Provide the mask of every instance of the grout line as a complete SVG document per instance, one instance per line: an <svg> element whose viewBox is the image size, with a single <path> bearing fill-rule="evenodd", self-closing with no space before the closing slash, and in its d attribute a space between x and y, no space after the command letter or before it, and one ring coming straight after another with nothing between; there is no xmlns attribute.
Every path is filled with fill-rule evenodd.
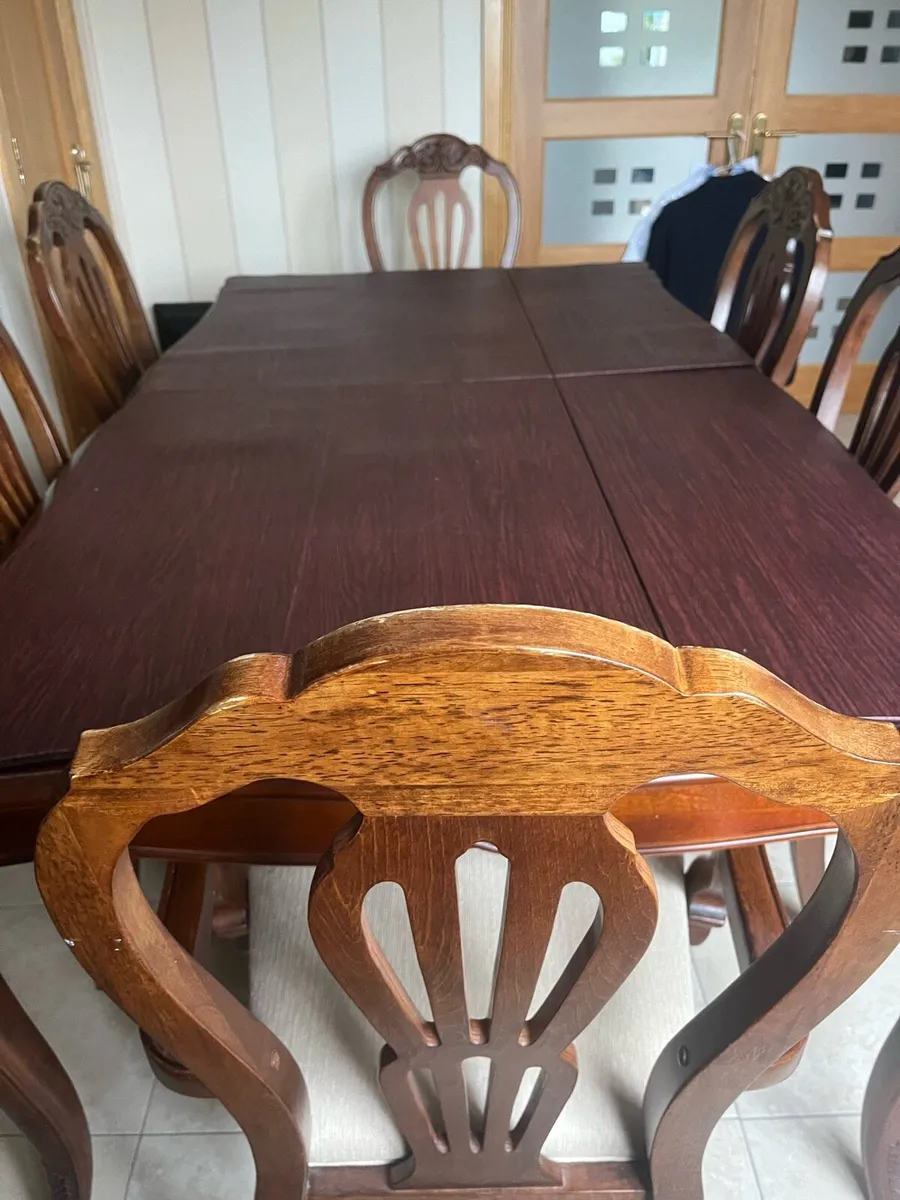
<svg viewBox="0 0 900 1200"><path fill-rule="evenodd" d="M739 1114L739 1119L744 1122L749 1121L759 1122L764 1121L786 1121L819 1120L837 1118L860 1118L861 1110L851 1111L840 1110L831 1112L768 1114Z"/></svg>
<svg viewBox="0 0 900 1200"><path fill-rule="evenodd" d="M148 1098L140 1130L137 1136L135 1147L127 1178L123 1195L123 1200L128 1200L128 1193L130 1189L139 1152L142 1140L145 1135L145 1130L152 1102L153 1096L157 1086L157 1081L154 1077L148 1096Z"/></svg>
<svg viewBox="0 0 900 1200"><path fill-rule="evenodd" d="M739 1116L738 1123L740 1129L741 1135L748 1157L760 1200L766 1200L765 1194L762 1185L757 1167L746 1131Z"/></svg>

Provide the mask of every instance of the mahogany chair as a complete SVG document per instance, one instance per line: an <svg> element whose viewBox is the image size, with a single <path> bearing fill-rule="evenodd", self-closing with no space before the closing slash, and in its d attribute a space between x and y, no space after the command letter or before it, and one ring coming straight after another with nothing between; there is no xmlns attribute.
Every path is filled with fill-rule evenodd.
<svg viewBox="0 0 900 1200"><path fill-rule="evenodd" d="M750 204L734 235L720 277L711 323L719 330L730 333L755 361L761 371L782 387L789 381L821 301L831 254L830 203L819 174L811 168L793 167L769 184Z"/></svg>
<svg viewBox="0 0 900 1200"><path fill-rule="evenodd" d="M900 734L894 726L831 714L737 654L674 647L647 633L595 616L530 607L484 605L397 613L349 625L291 657L261 654L230 661L183 699L129 725L82 735L69 790L41 827L36 863L41 891L60 932L97 983L219 1097L248 1136L257 1170L256 1200L281 1200L288 1195L379 1197L393 1191L436 1199L466 1187L483 1197L523 1193L644 1195L648 1177L657 1200L702 1196L701 1162L710 1132L734 1099L858 987L896 946L900 917ZM710 772L801 816L813 807L842 829L827 875L807 908L762 958L700 1014L694 1017L681 867L665 859L652 872L616 813L646 780ZM149 909L134 876L128 847L145 824L165 814L189 815L235 788L270 779L305 779L345 797L357 810L316 868L277 866L288 840L274 829L252 874L251 1011L242 1006L171 939Z"/></svg>
<svg viewBox="0 0 900 1200"><path fill-rule="evenodd" d="M68 459L68 453L56 430L32 374L5 329L0 322L0 376L10 393L24 424L47 482L51 482ZM23 528L40 506L41 494L32 480L5 420L0 415L0 558L8 551Z"/></svg>
<svg viewBox="0 0 900 1200"><path fill-rule="evenodd" d="M60 349L62 359L79 390L79 402L69 414L71 438L76 445L124 403L143 372L158 358L158 352L129 270L117 242L103 215L77 192L60 181L39 184L29 210L28 259L33 288L44 317Z"/></svg>
<svg viewBox="0 0 900 1200"><path fill-rule="evenodd" d="M376 229L376 199L387 182L406 170L415 171L419 181L408 208L407 227L417 267L421 269L448 269L462 267L465 263L473 228L472 206L460 182L460 174L468 167L475 167L498 180L507 202L507 234L499 265L507 269L515 264L521 232L521 198L516 180L507 166L491 157L480 145L472 145L451 134L432 134L400 149L388 160L375 168L367 180L363 198L363 229L368 258L373 272L385 269Z"/></svg>

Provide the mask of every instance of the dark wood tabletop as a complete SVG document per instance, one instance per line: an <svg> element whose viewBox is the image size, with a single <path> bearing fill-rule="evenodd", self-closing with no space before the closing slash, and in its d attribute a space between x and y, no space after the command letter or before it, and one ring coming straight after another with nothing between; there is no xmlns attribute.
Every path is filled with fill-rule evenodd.
<svg viewBox="0 0 900 1200"><path fill-rule="evenodd" d="M402 607L478 601L537 603L597 612L685 641L744 650L826 705L871 716L900 714L900 680L890 632L900 613L898 515L828 432L748 365L717 368L719 339L702 369L650 370L556 379L545 357L539 371L530 332L542 275L554 276L560 321L588 341L603 334L584 319L584 272L578 268L567 291L561 272L476 273L389 275L323 282L293 279L232 281L208 318L154 370L58 481L53 500L0 569L0 768L69 761L81 730L132 719L179 695L225 658L253 651L289 651L345 622ZM389 381L390 355L377 360L375 327L389 344L406 314L415 313L437 348L445 319L448 376L463 362L478 364L481 380ZM307 299L322 292L345 295L375 379L363 384L321 380L341 365L337 346L352 333L336 300L309 308ZM646 328L664 326L673 303L645 269L622 268L622 280L639 280ZM468 342L466 289L474 312L482 304L497 317L491 338ZM277 339L296 359L294 380L266 376ZM313 311L320 312L327 356L290 347L308 343ZM596 297L620 279L612 268L589 273ZM698 347L708 327L683 309L679 318ZM534 378L505 378L521 357L534 366ZM563 320L568 302L578 305L578 318ZM299 381L304 356L313 377Z"/></svg>

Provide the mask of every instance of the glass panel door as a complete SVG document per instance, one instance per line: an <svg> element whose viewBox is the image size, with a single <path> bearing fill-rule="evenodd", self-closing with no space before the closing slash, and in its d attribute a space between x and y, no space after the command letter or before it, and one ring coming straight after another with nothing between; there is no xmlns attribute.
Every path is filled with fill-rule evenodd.
<svg viewBox="0 0 900 1200"><path fill-rule="evenodd" d="M779 173L793 165L808 165L820 171L830 196L835 239L822 313L802 353L792 392L802 401L810 399L841 308L867 270L900 242L900 0L765 0L752 109L756 121L764 113L770 136L762 140L762 167L765 173ZM847 410L857 411L878 357L887 343L890 318L897 327L896 306L871 331L849 391Z"/></svg>
<svg viewBox="0 0 900 1200"><path fill-rule="evenodd" d="M748 116L762 0L511 0L511 97L508 146L502 147L522 189L524 226L519 262L524 265L617 260L641 217L663 191L682 180L698 164L726 159L725 137L732 115Z"/></svg>

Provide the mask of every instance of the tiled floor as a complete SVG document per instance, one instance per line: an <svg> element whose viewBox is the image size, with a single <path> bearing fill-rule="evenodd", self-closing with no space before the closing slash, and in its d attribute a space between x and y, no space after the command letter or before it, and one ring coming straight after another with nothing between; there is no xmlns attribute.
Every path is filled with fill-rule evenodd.
<svg viewBox="0 0 900 1200"><path fill-rule="evenodd" d="M41 906L29 867L0 869L0 971L56 1049L82 1097L94 1137L96 1200L247 1200L252 1194L253 1167L246 1141L217 1102L183 1099L154 1082L131 1023L92 985L54 931ZM714 1132L705 1163L706 1200L794 1200L798 1196L815 1196L817 1200L857 1200L864 1195L859 1156L859 1113L871 1064L894 1019L900 993L900 954L887 962L875 976L813 1035L798 1073L779 1087L745 1095ZM5 1200L46 1200L46 1184L31 1145L0 1115L0 1196ZM695 954L695 988L699 1006L714 997L738 970L728 930L717 930ZM772 856L789 904L794 897L786 848Z"/></svg>

